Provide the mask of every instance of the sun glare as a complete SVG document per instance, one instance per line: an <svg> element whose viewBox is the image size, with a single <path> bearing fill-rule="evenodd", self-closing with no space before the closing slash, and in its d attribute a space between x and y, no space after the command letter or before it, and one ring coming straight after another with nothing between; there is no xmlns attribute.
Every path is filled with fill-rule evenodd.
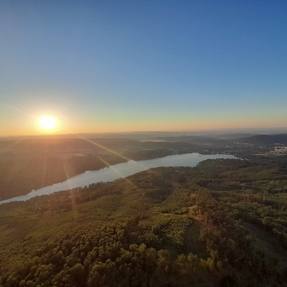
<svg viewBox="0 0 287 287"><path fill-rule="evenodd" d="M58 126L58 118L53 115L41 115L38 120L38 125L41 131L44 132L55 132Z"/></svg>

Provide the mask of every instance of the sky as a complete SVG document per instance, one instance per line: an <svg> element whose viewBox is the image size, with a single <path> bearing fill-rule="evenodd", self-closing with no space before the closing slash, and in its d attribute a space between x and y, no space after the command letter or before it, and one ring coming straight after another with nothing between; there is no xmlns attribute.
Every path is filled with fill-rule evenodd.
<svg viewBox="0 0 287 287"><path fill-rule="evenodd" d="M194 131L233 128L260 128L287 127L287 30L287 1L252 0L208 0L163 0L127 1L51 0L47 1L31 0L0 0L0 135L18 135L39 133L35 126L36 118L47 113L57 116L60 124L59 131L63 133L141 131Z"/></svg>

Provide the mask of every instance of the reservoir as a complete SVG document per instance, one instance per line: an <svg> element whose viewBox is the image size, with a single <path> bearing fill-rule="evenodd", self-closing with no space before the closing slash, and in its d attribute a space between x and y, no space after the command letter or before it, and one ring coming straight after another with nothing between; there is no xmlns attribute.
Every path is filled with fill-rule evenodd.
<svg viewBox="0 0 287 287"><path fill-rule="evenodd" d="M111 165L101 169L92 171L87 171L61 182L46 186L32 191L25 195L14 197L0 201L0 205L6 203L21 201L25 201L38 196L46 195L75 188L79 188L88 186L92 184L103 182L111 182L118 179L127 177L153 168L164 167L195 167L201 162L206 160L227 159L239 159L233 155L221 154L209 154L189 153L185 153L187 154L171 155L148 160L133 161L133 160L113 165Z"/></svg>

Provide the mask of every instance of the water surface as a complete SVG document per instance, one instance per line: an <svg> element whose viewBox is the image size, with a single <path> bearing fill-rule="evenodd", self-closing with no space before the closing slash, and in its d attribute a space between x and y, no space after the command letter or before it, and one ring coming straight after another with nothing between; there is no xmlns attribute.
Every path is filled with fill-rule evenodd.
<svg viewBox="0 0 287 287"><path fill-rule="evenodd" d="M87 171L64 181L43 187L36 190L32 190L30 193L0 201L1 204L19 201L25 201L38 196L48 195L53 193L87 186L91 184L102 182L109 182L135 174L152 168L163 167L194 167L204 160L213 159L211 160L220 159L237 159L236 156L223 154L212 154L186 153L188 154L172 155L149 160L133 161L128 161L97 170L91 171Z"/></svg>

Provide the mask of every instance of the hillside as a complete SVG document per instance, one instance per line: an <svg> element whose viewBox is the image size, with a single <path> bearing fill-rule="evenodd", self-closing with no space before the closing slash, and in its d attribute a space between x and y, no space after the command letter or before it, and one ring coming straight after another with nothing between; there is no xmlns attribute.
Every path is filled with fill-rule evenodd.
<svg viewBox="0 0 287 287"><path fill-rule="evenodd" d="M160 168L138 174L127 179L105 184L98 184L82 190L74 190L32 200L28 202L0 206L0 286L30 286L208 286L284 286L287 278L287 196L287 180L285 164L221 160L204 162L196 168Z"/></svg>
<svg viewBox="0 0 287 287"><path fill-rule="evenodd" d="M243 142L252 144L257 145L287 145L287 134L276 134L272 135L256 135L248 137L241 138L240 141Z"/></svg>

